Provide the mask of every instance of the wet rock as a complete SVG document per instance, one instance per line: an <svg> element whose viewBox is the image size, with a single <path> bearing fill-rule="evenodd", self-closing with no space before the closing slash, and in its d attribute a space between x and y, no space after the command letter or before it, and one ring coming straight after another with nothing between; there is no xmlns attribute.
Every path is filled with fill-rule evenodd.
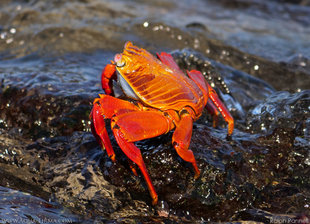
<svg viewBox="0 0 310 224"><path fill-rule="evenodd" d="M91 109L90 103L91 101L89 98L81 96L64 97L60 97L49 95L41 95L40 90L32 89L33 90L20 89L15 87L6 86L2 88L0 99L1 117L0 123L1 127L10 130L14 129L17 135L24 135L34 139L51 136L72 134L73 131L78 130L85 130L88 120L88 115Z"/></svg>
<svg viewBox="0 0 310 224"><path fill-rule="evenodd" d="M248 220L253 220L264 223L280 223L289 222L308 223L310 218L306 215L293 215L277 214L273 214L266 211L254 209L250 209L245 211L240 212L235 216L239 218L239 219Z"/></svg>
<svg viewBox="0 0 310 224"><path fill-rule="evenodd" d="M1 210L0 211L1 222L10 223L21 223L34 222L41 223L64 222L79 223L79 218L60 206L54 203L51 203L40 198L34 197L29 194L3 187L0 187L0 195L1 199L0 206ZM61 213L63 215L57 215Z"/></svg>
<svg viewBox="0 0 310 224"><path fill-rule="evenodd" d="M306 90L298 93L291 94L287 92L277 92L271 95L265 99L262 103L257 105L256 107L249 111L249 114L247 118L247 123L248 129L254 132L268 133L272 132L276 128L289 129L296 130L296 135L300 136L309 142L309 128L308 121L310 117L309 111L310 91Z"/></svg>

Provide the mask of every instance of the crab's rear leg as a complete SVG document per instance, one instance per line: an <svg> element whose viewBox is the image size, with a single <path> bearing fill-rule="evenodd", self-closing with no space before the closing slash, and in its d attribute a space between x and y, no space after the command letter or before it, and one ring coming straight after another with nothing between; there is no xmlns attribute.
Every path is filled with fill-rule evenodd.
<svg viewBox="0 0 310 224"><path fill-rule="evenodd" d="M214 89L207 83L209 92L209 97L213 103L218 109L222 115L224 119L228 124L228 136L232 136L231 135L234 129L234 120L230 113L224 104L220 99L218 95Z"/></svg>
<svg viewBox="0 0 310 224"><path fill-rule="evenodd" d="M157 53L157 57L165 64L179 72L181 74L183 74L182 70L179 67L172 56L169 54L165 52L164 52L159 53L161 54Z"/></svg>
<svg viewBox="0 0 310 224"><path fill-rule="evenodd" d="M206 102L208 111L216 111L215 109L217 108L222 115L224 119L228 124L228 135L229 137L232 133L234 128L234 120L230 113L218 96L215 90L206 82L204 76L200 73L202 72L195 70L191 70L193 71L187 72L189 76L199 87L202 91L203 93L206 97L204 98L208 99L208 98L213 102L209 102L209 100ZM217 107L215 108L213 106Z"/></svg>
<svg viewBox="0 0 310 224"><path fill-rule="evenodd" d="M141 140L158 136L166 133L170 130L174 128L174 123L166 117L161 112L157 111L135 111L133 112L121 114L112 118L111 123L111 127L113 131L115 138L118 143L120 147L129 159L133 161L140 169L143 175L152 198L152 204L157 204L158 196L152 183L144 162L139 148L135 146L133 142Z"/></svg>
<svg viewBox="0 0 310 224"><path fill-rule="evenodd" d="M208 100L205 108L206 108L209 113L211 114L213 119L212 119L213 121L212 126L215 127L217 126L218 122L219 112L218 110L211 100Z"/></svg>

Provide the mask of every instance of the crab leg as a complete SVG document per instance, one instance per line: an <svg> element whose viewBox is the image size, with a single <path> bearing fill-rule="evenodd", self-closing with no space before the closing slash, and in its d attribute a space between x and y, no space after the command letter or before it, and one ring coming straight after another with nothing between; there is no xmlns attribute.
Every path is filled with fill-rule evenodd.
<svg viewBox="0 0 310 224"><path fill-rule="evenodd" d="M207 83L205 79L205 78L200 71L194 70L190 70L192 71L187 71L188 76L191 78L200 89L203 93L204 96L208 96L208 88ZM208 97L204 97L205 101L204 100L204 105L206 105Z"/></svg>
<svg viewBox="0 0 310 224"><path fill-rule="evenodd" d="M228 124L228 135L229 137L232 133L234 128L234 120L230 113L226 107L223 103L219 98L215 90L206 82L208 86L209 94L209 98L211 99L213 103L218 109L222 115L224 119Z"/></svg>
<svg viewBox="0 0 310 224"><path fill-rule="evenodd" d="M105 125L105 118L110 118L119 111L119 112L123 111L124 112L130 111L137 110L137 107L130 103L131 102L121 100L108 95L99 94L100 98L95 99L93 108L90 115L92 122L91 128L93 134L96 138L97 142L101 145L101 147L106 149L108 155L115 163L115 154L110 141ZM119 110L120 107L123 110Z"/></svg>
<svg viewBox="0 0 310 224"><path fill-rule="evenodd" d="M110 141L105 125L105 122L103 117L101 113L100 112L100 107L98 104L94 104L91 114L92 123L91 128L93 134L96 138L97 142L100 144L101 148L105 148L109 157L110 157L113 162L115 162L115 154Z"/></svg>
<svg viewBox="0 0 310 224"><path fill-rule="evenodd" d="M140 169L145 179L151 196L153 201L152 202L153 205L157 204L158 198L158 196L152 183L149 175L146 169L146 167L143 160L140 149L135 146L133 142L127 142L124 137L122 132L118 129L114 129L113 131L116 139L119 145L129 159L136 163Z"/></svg>
<svg viewBox="0 0 310 224"><path fill-rule="evenodd" d="M213 127L216 127L218 122L219 112L218 110L211 100L208 100L206 106L207 111L213 116Z"/></svg>
<svg viewBox="0 0 310 224"><path fill-rule="evenodd" d="M198 169L196 161L193 153L189 148L191 138L192 134L193 121L190 115L191 114L184 114L178 124L174 132L172 139L172 143L179 156L184 160L188 162L192 163L195 173L195 177L193 178L197 179L199 177L200 173L199 169Z"/></svg>
<svg viewBox="0 0 310 224"><path fill-rule="evenodd" d="M111 122L111 126L116 140L121 148L128 158L138 165L144 178L146 182L151 196L153 201L152 202L153 204L157 204L158 198L157 194L153 185L150 178L143 160L140 149L136 147L133 142L141 140L158 136L166 133L175 127L171 120L164 116L162 112L156 111L134 111L132 112L126 113L118 115L112 118Z"/></svg>
<svg viewBox="0 0 310 224"><path fill-rule="evenodd" d="M105 119L111 119L113 115L130 112L132 111L136 111L140 110L138 107L128 101L119 99L109 95L99 94L99 98L96 98L94 101L94 105L97 104L101 105L100 106L100 111L102 116L103 115Z"/></svg>
<svg viewBox="0 0 310 224"><path fill-rule="evenodd" d="M177 71L181 74L184 74L175 61L173 57L169 54L165 52L163 52L159 53L161 54L157 53L157 57L165 64L171 68L175 69Z"/></svg>
<svg viewBox="0 0 310 224"><path fill-rule="evenodd" d="M200 71L194 70L189 71L191 72L187 72L188 76L197 84L204 93L204 95L209 96L209 98L212 102L211 103L208 99L207 104L207 110L211 112L211 114L215 115L214 118L217 118L217 112L216 108L219 110L222 115L224 119L228 124L228 135L229 137L232 133L234 128L234 120L227 108L219 98L215 90L206 82L204 77L201 73ZM215 121L215 123L213 121L213 125L218 121Z"/></svg>
<svg viewBox="0 0 310 224"><path fill-rule="evenodd" d="M166 133L170 130L174 128L174 124L168 118L164 116L162 112L158 111L132 111L132 112L120 114L112 118L111 122L111 126L113 130L119 128L121 129L125 137L129 142L133 142L158 136Z"/></svg>
<svg viewBox="0 0 310 224"><path fill-rule="evenodd" d="M205 78L200 71L194 70L190 70L192 71L187 71L188 76L198 85L203 92L204 95L207 96L209 95L209 90L208 85L205 79ZM208 99L206 104L206 108L208 111L213 117L213 127L217 127L218 117L219 112L216 107L212 102L210 99ZM207 100L207 97L206 98Z"/></svg>

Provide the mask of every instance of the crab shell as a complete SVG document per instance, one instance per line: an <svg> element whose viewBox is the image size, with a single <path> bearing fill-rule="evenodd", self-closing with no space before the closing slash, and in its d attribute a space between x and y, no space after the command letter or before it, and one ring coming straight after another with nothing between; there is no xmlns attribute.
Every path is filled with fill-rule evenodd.
<svg viewBox="0 0 310 224"><path fill-rule="evenodd" d="M194 111L197 119L200 116L208 99L208 94L203 94L203 92L196 83L183 73L180 69L168 66L148 52L146 50L133 46L131 42L126 42L123 53L115 55L114 61L115 59L118 80L124 93L129 97L138 100L151 107L164 111L170 109L177 111L181 111L186 106L191 107Z"/></svg>

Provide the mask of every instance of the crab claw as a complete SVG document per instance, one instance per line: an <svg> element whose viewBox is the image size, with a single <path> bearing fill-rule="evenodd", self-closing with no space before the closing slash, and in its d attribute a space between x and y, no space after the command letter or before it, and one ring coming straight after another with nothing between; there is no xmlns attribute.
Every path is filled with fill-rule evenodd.
<svg viewBox="0 0 310 224"><path fill-rule="evenodd" d="M115 64L113 61L111 64L107 64L105 68L103 69L101 77L101 81L102 87L106 94L109 95L113 95L112 82L111 80L114 79L116 79L116 73Z"/></svg>

